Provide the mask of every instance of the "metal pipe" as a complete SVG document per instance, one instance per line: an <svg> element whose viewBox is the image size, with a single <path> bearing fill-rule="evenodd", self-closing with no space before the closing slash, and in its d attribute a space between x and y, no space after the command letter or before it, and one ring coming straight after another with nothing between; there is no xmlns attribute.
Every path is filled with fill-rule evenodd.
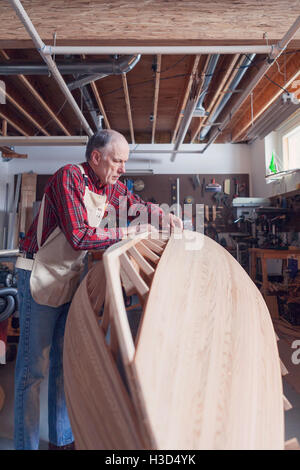
<svg viewBox="0 0 300 470"><path fill-rule="evenodd" d="M83 54L87 55L102 54L134 54L134 53L146 55L163 54L189 54L193 55L204 54L249 54L253 53L260 54L271 54L275 47L271 45L231 45L202 46L138 46L140 45L132 46L56 46L44 45L43 53L47 55L58 55L71 54L78 55Z"/></svg>
<svg viewBox="0 0 300 470"><path fill-rule="evenodd" d="M202 104L201 96L206 93L209 84L211 80L217 64L220 55L215 55L207 58L204 68L203 72L205 78L202 77L200 82L197 88L198 88L196 95L188 100L187 104L182 121L181 122L174 146L174 151L171 157L171 161L175 161L176 152L184 140L192 119L194 111L199 103ZM202 92L199 98L199 92L203 91Z"/></svg>
<svg viewBox="0 0 300 470"><path fill-rule="evenodd" d="M56 62L56 66L58 70L62 75L67 74L71 75L76 73L90 75L95 74L112 75L119 75L131 71L140 59L141 55L136 54L127 56L129 55L119 57L116 59L108 60L104 60L100 62L88 62L70 61ZM0 75L16 75L20 74L25 75L49 75L49 70L46 64L30 62L11 61L0 64Z"/></svg>
<svg viewBox="0 0 300 470"><path fill-rule="evenodd" d="M234 92L245 74L249 65L253 60L256 54L252 54L249 58L245 58L241 66L230 83L228 87L229 93L224 95L219 105L212 116L208 118L210 123L211 124L215 122ZM204 140L212 125L206 125L200 133L200 140Z"/></svg>
<svg viewBox="0 0 300 470"><path fill-rule="evenodd" d="M216 139L220 133L224 130L238 110L247 98L269 69L273 64L274 60L276 60L281 54L295 34L300 26L300 15L296 20L284 36L273 48L270 56L259 70L255 77L252 79L246 88L228 114L224 119L222 123L218 129L213 134L201 152L203 154L207 149Z"/></svg>
<svg viewBox="0 0 300 470"><path fill-rule="evenodd" d="M5 257L18 256L19 252L19 249L2 249L4 250L0 250L0 256L1 258Z"/></svg>
<svg viewBox="0 0 300 470"><path fill-rule="evenodd" d="M82 113L77 103L62 77L55 63L51 57L43 52L45 45L38 34L35 28L25 10L19 0L9 0L19 18L32 39L36 47L43 59L49 67L49 70L57 82L60 88L68 100L80 122L86 132L88 136L92 136L93 132L85 118Z"/></svg>

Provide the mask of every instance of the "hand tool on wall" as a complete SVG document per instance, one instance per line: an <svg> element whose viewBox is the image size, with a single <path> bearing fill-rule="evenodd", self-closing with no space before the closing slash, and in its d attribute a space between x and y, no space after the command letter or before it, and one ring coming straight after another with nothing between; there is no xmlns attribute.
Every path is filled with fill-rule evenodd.
<svg viewBox="0 0 300 470"><path fill-rule="evenodd" d="M216 182L214 177L211 182L205 187L205 191L214 192L220 192L222 189L221 185L217 183Z"/></svg>

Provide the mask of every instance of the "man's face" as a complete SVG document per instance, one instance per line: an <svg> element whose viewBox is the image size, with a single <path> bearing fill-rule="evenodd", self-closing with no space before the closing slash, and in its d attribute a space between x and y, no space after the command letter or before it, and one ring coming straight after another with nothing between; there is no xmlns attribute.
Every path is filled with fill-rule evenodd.
<svg viewBox="0 0 300 470"><path fill-rule="evenodd" d="M110 143L107 149L103 152L99 150L94 150L91 155L91 162L93 163L92 167L99 178L100 178L101 184L115 184L119 178L125 171L125 163L127 162L129 155L129 148L128 144L125 140L116 140Z"/></svg>

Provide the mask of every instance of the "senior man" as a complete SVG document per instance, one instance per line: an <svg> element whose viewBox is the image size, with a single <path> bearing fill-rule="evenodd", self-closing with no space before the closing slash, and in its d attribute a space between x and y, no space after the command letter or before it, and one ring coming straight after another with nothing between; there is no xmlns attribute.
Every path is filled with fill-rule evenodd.
<svg viewBox="0 0 300 470"><path fill-rule="evenodd" d="M17 260L20 321L20 336L15 374L15 423L14 436L16 449L39 449L39 431L40 409L39 398L41 381L45 378L49 367L48 405L49 449L74 449L74 441L67 412L64 392L62 363L63 341L66 319L71 300L78 285L83 266L83 258L88 250L104 249L120 240L127 234L133 234L142 228L138 225L129 227L102 227L101 223L107 207L113 207L118 215L120 207L120 197L127 202L127 210L135 204L142 205L149 216L153 213L166 220L171 227L182 226L181 220L171 214L166 215L156 206L143 200L129 191L119 178L125 170L125 165L129 156L129 147L125 138L114 130L100 130L89 139L86 150L86 162L79 165L69 164L59 169L47 184L39 213L33 222L21 246L22 256Z"/></svg>

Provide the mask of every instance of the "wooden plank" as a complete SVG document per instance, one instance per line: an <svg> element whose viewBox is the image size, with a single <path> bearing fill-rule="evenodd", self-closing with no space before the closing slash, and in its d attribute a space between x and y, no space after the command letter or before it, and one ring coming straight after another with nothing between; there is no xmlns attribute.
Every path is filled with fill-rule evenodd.
<svg viewBox="0 0 300 470"><path fill-rule="evenodd" d="M73 0L71 10L68 2L64 3L59 0L48 2L41 0L24 0L22 3L24 7L43 40L53 45L53 31L57 32L57 44L65 44L76 43L81 45L89 43L112 44L118 43L138 45L142 42L150 44L172 41L177 45L189 41L193 43L225 43L229 41L239 44L253 42L266 43L262 36L262 31L268 31L269 42L280 39L294 22L298 4L289 0L266 0L262 3L242 1L238 3L228 2L217 2L209 3L190 0L188 4L179 0L174 0L170 3L153 0L139 2L115 0L113 4L107 0L99 2L94 0L84 5L86 10L82 10L82 0ZM2 26L1 41L11 47L32 47L32 42L28 40L28 34L16 17L12 8L8 8L6 2L0 2L0 11ZM263 24L256 20L263 17ZM285 14L278 15L278 11Z"/></svg>
<svg viewBox="0 0 300 470"><path fill-rule="evenodd" d="M159 256L158 256L152 251L147 247L141 243L140 243L136 245L136 248L141 254L142 255L151 261L156 264L159 262L160 258Z"/></svg>
<svg viewBox="0 0 300 470"><path fill-rule="evenodd" d="M151 241L153 240L144 239L141 243L145 245L155 253L160 255L164 250L162 250L164 249Z"/></svg>
<svg viewBox="0 0 300 470"><path fill-rule="evenodd" d="M125 253L120 255L120 262L127 275L136 288L136 290L141 297L144 298L149 291L149 288L137 272L130 261L127 255Z"/></svg>
<svg viewBox="0 0 300 470"><path fill-rule="evenodd" d="M23 173L22 175L21 196L20 201L21 205L20 212L20 227L19 229L20 233L26 234L33 220L33 204L36 200L36 188L37 174L33 173Z"/></svg>
<svg viewBox="0 0 300 470"><path fill-rule="evenodd" d="M149 418L151 428L159 449L284 449L284 429L281 373L275 335L269 313L261 295L246 273L227 251L207 237L195 233L196 237L202 238L201 250L186 250L185 240L176 240L172 237L163 253L155 273L145 309L133 364ZM159 338L159 346L154 347L153 338ZM171 284L172 295L162 295L168 292Z"/></svg>
<svg viewBox="0 0 300 470"><path fill-rule="evenodd" d="M2 153L2 157L5 158L20 158L24 159L28 158L28 156L27 154L23 154L17 153L13 151L8 147L3 146L5 147L0 146L0 149Z"/></svg>
<svg viewBox="0 0 300 470"><path fill-rule="evenodd" d="M28 111L24 109L24 107L20 105L16 99L6 90L6 97L9 102L28 120L46 136L50 136L50 133L42 126L40 124L36 119L34 119L32 115Z"/></svg>
<svg viewBox="0 0 300 470"><path fill-rule="evenodd" d="M7 136L7 120L3 119L2 122L2 134L3 136Z"/></svg>
<svg viewBox="0 0 300 470"><path fill-rule="evenodd" d="M122 80L125 98L127 113L129 124L131 139L131 143L135 143L134 131L133 126L132 116L131 109L129 94L127 80L126 74L124 72L122 75Z"/></svg>
<svg viewBox="0 0 300 470"><path fill-rule="evenodd" d="M6 120L8 124L18 131L22 136L29 136L29 134L22 128L11 119L2 111L0 111L0 117L5 120Z"/></svg>
<svg viewBox="0 0 300 470"><path fill-rule="evenodd" d="M152 133L152 136L151 140L152 144L155 143L155 134L157 118L158 99L159 95L160 78L161 66L161 55L157 55L156 62L155 84L154 98L153 113Z"/></svg>
<svg viewBox="0 0 300 470"><path fill-rule="evenodd" d="M153 275L155 270L154 269L145 259L135 247L133 247L129 249L128 252L136 261L140 267L148 277Z"/></svg>

